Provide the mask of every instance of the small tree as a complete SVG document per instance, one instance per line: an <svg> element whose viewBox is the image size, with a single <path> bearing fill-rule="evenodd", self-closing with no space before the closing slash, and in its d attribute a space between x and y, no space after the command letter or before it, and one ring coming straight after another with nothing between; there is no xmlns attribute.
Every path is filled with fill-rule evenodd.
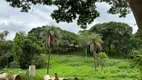
<svg viewBox="0 0 142 80"><path fill-rule="evenodd" d="M33 36L29 34L27 37L23 32L18 32L20 33L16 33L16 36L14 40L13 50L14 56L14 60L20 63L20 67L23 68L28 68L28 66L32 64L32 62L33 58L41 53L42 47L38 44L41 44L41 42L40 42Z"/></svg>
<svg viewBox="0 0 142 80"><path fill-rule="evenodd" d="M105 52L100 52L97 57L98 57L98 61L100 66L101 66L102 70L103 71L105 60L109 58L108 57Z"/></svg>
<svg viewBox="0 0 142 80"><path fill-rule="evenodd" d="M0 32L0 39L1 41L5 41L7 36L9 33L10 32L6 30L2 32Z"/></svg>
<svg viewBox="0 0 142 80"><path fill-rule="evenodd" d="M100 51L101 49L101 44L104 42L101 40L101 36L98 34L92 33L92 34L87 36L86 38L88 39L88 42L87 42L90 46L90 50L93 54L94 58L94 63L95 69L96 71L96 63L97 59L96 61L97 57L97 53L96 55L97 51Z"/></svg>

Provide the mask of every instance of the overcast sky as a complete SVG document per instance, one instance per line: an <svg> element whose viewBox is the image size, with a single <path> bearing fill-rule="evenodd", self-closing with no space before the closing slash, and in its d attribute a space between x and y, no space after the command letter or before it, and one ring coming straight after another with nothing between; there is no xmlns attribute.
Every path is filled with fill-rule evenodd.
<svg viewBox="0 0 142 80"><path fill-rule="evenodd" d="M37 5L38 6L33 6L31 11L28 13L24 13L20 12L20 9L10 7L8 3L4 0L0 0L0 32L6 30L8 30L10 32L10 36L9 34L8 39L12 40L15 36L15 33L19 31L23 31L27 32L31 30L32 28L36 28L36 27L40 26L40 27L44 25L51 25L60 27L62 29L77 33L80 29L80 28L76 23L76 21L75 21L72 23L66 23L64 22L57 24L56 21L51 18L50 15L52 12L56 7L52 6L51 7L47 6ZM132 14L127 15L125 18L119 18L118 15L114 15L108 14L106 13L110 6L104 3L102 4L96 4L98 5L97 8L100 13L100 17L97 18L92 24L88 26L88 29L93 25L100 23L112 21L123 22L129 24L132 28L133 26L133 33L137 31L137 26L135 25L136 23L134 18Z"/></svg>

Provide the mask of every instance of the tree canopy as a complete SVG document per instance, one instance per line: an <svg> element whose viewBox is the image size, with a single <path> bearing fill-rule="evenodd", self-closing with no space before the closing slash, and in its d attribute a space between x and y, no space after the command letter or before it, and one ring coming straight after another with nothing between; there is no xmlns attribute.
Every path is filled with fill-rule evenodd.
<svg viewBox="0 0 142 80"><path fill-rule="evenodd" d="M78 42L77 37L78 39L78 35L74 33L64 30L60 29L59 27L51 26L41 26L43 27L34 28L30 31L29 32L29 33L34 35L36 38L43 42L47 42L44 40L46 40L46 36L48 36L49 30L52 29L52 31L55 31L54 34L56 38L55 39L54 48L52 48L52 51L56 53L57 51L60 52L65 52L70 50L72 48L69 48L72 43L73 46L72 47L76 45Z"/></svg>
<svg viewBox="0 0 142 80"><path fill-rule="evenodd" d="M23 1L19 0L7 0L5 1L9 2L10 6L14 7L21 8L22 13L23 12L27 12L31 9L32 5L36 5L38 4L45 5L49 5L47 6L53 5L57 7L57 9L55 9L51 15L53 19L54 19L58 22L71 22L75 19L77 18L77 21L78 25L83 25L81 26L86 25L92 23L96 17L99 17L99 12L95 9L97 8L96 5L97 2L105 2L111 5L111 7L108 11L108 13L115 14L119 14L117 13L121 14L118 16L122 17L126 17L124 16L129 13L130 9L129 9L127 0L21 0Z"/></svg>
<svg viewBox="0 0 142 80"><path fill-rule="evenodd" d="M42 51L41 52L42 48L42 46L41 44L40 46L41 42L37 40L34 36L30 34L27 36L22 32L18 32L20 33L16 33L16 35L14 39L13 51L14 55L14 61L17 61L19 63L20 67L21 68L25 68L30 67L28 66L32 64L32 61L34 58L35 57L38 55L39 57L39 55Z"/></svg>
<svg viewBox="0 0 142 80"><path fill-rule="evenodd" d="M142 11L142 1L140 0L21 0L7 0L5 1L9 2L10 6L20 8L22 12L28 12L31 8L32 5L36 5L38 4L45 5L49 5L47 6L53 5L57 7L57 9L55 9L51 15L53 19L54 19L58 22L63 22L61 21L67 22L71 22L76 19L77 19L77 24L82 26L86 26L87 24L91 24L94 20L95 18L99 17L99 13L96 9L96 3L99 2L105 2L109 4L111 6L109 10L108 9L108 13L115 14L120 14L119 17L124 17L129 13L131 9L133 13L136 20L136 22L140 30L139 29L141 36L142 34L142 15L141 17Z"/></svg>
<svg viewBox="0 0 142 80"><path fill-rule="evenodd" d="M117 53L128 53L129 50L131 50L130 47L131 46L130 43L130 39L132 35L132 28L128 25L124 23L116 22L110 22L108 23L97 24L95 25L88 31L92 32L95 32L101 35L102 37L103 42L104 40L103 47L104 51L106 51L107 53L111 53L110 52L112 49L117 50Z"/></svg>

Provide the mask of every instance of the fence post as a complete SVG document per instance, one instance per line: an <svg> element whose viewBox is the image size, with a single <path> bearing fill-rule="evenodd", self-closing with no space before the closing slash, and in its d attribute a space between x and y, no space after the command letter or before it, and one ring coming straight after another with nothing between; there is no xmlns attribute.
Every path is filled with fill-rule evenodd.
<svg viewBox="0 0 142 80"><path fill-rule="evenodd" d="M34 80L33 79L35 76L35 72L36 68L35 65L31 65L30 67L29 65L29 76L30 80Z"/></svg>

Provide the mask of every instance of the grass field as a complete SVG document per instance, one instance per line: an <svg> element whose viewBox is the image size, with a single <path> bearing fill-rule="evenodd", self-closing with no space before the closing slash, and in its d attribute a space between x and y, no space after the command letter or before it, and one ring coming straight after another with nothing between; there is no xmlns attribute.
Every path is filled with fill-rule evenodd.
<svg viewBox="0 0 142 80"><path fill-rule="evenodd" d="M86 60L84 56L70 55L51 55L51 62L50 75L53 76L54 76L54 73L57 73L59 77L67 77L65 78L72 77L78 77L79 79L80 80L140 80L139 77L139 70L137 68L133 68L131 65L131 60L125 59L109 59L105 62L105 66L103 72L100 67L97 67L97 71L94 70L93 57L89 57ZM46 68L41 68L43 69L37 69L36 72L36 79L34 80L43 80L43 76L46 75ZM5 69L7 68L3 69L0 71L14 73L19 73L26 76L26 71L28 70L14 69ZM47 60L47 56L44 55L45 60Z"/></svg>

